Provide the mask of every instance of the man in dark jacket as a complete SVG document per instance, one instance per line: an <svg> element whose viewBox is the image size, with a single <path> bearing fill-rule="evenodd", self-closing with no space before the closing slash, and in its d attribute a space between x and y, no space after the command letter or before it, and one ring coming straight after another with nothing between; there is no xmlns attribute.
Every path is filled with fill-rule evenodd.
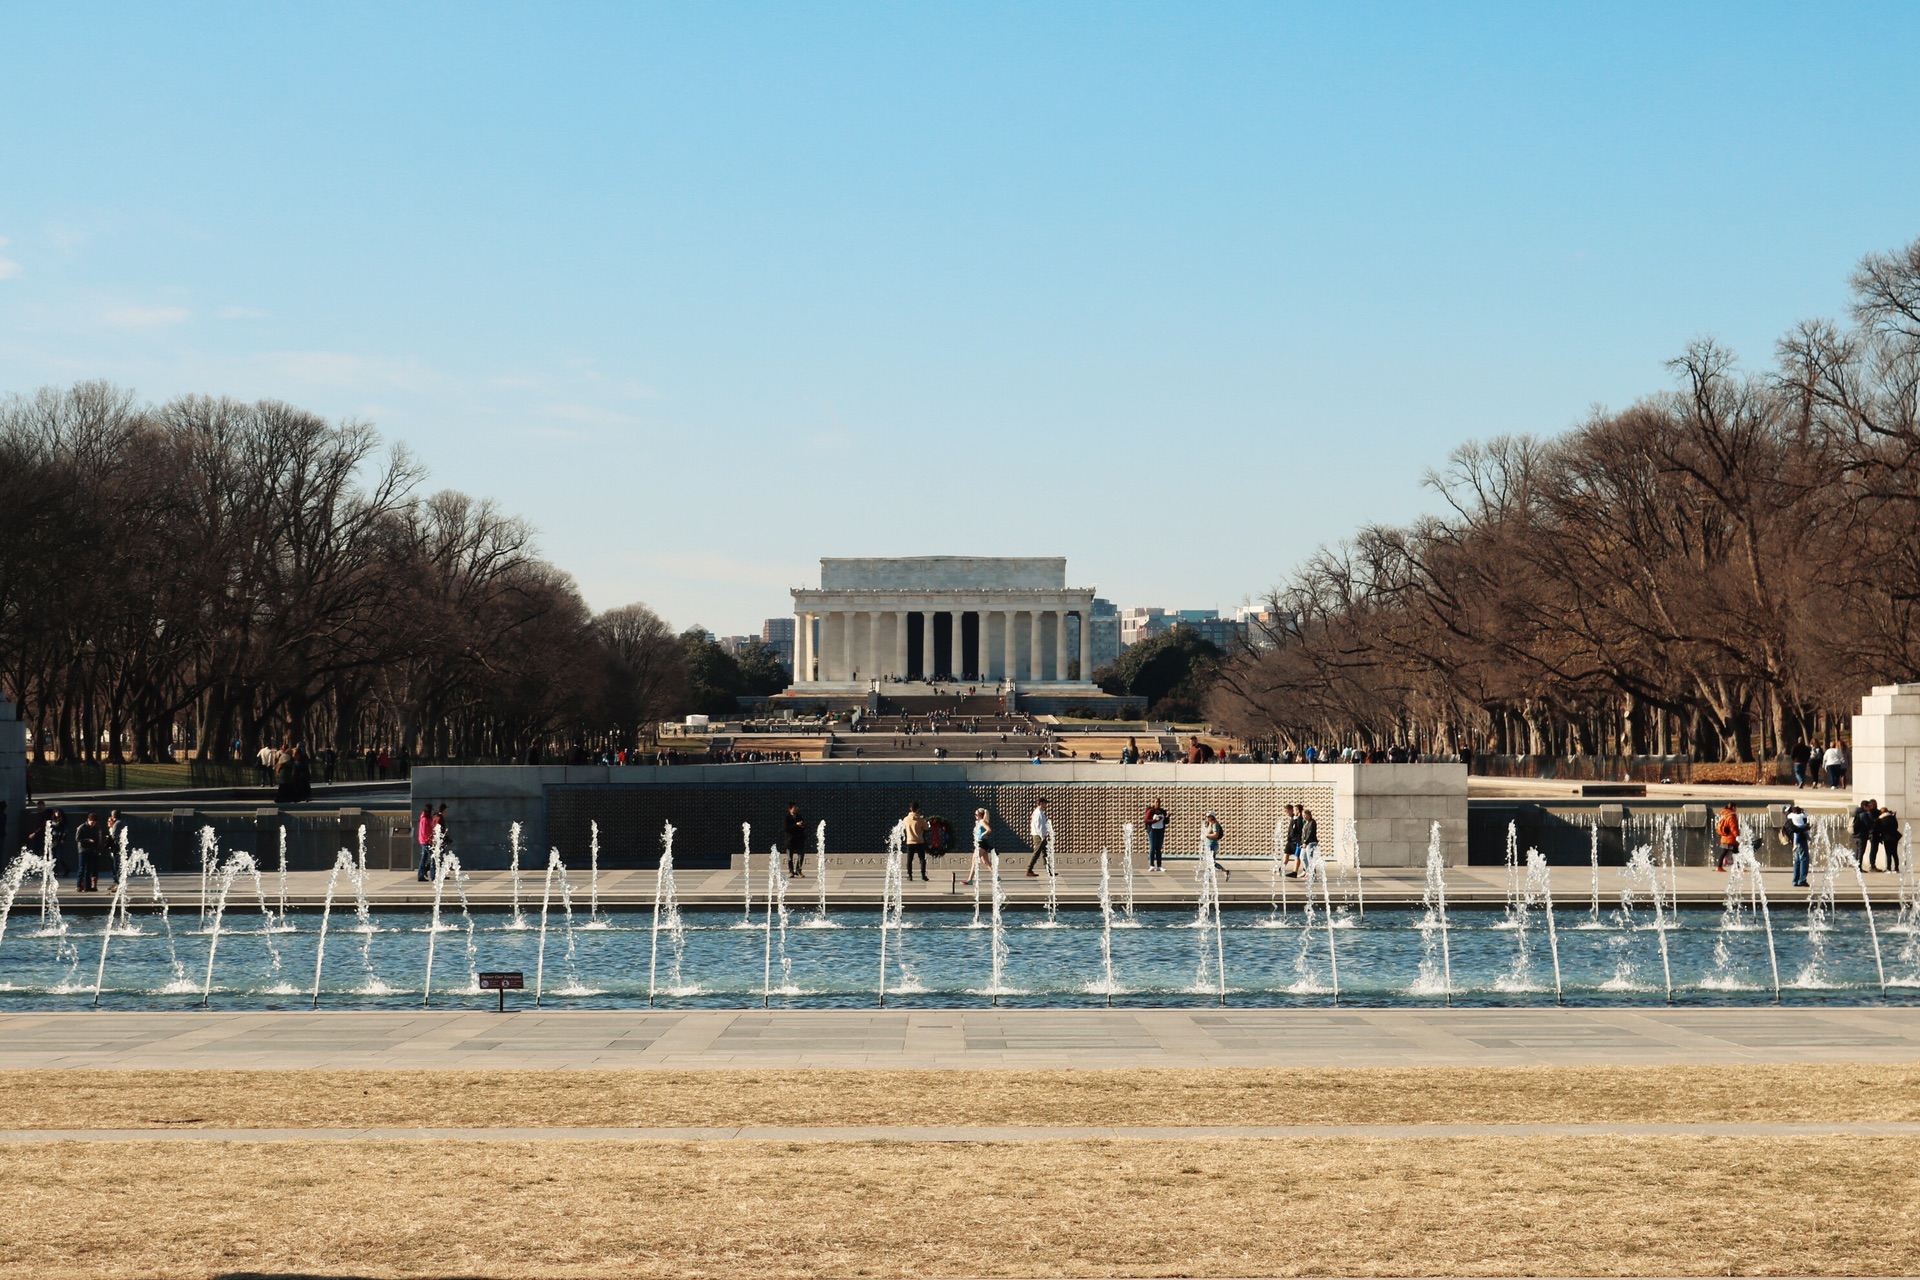
<svg viewBox="0 0 1920 1280"><path fill-rule="evenodd" d="M1871 855L1878 845L1876 827L1878 816L1877 801L1870 798L1863 801L1853 812L1851 818L1852 847L1859 865L1863 871L1872 869Z"/></svg>
<svg viewBox="0 0 1920 1280"><path fill-rule="evenodd" d="M806 830L806 822L797 803L790 803L784 819L784 832L788 875L795 878L804 878L803 871Z"/></svg>
<svg viewBox="0 0 1920 1280"><path fill-rule="evenodd" d="M104 829L98 812L90 812L76 833L76 890L82 892L98 891L97 874L103 844Z"/></svg>

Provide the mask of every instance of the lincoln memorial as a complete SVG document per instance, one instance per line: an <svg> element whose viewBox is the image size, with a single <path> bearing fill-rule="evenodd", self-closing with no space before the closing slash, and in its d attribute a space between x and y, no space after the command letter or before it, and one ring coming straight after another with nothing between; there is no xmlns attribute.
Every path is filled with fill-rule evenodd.
<svg viewBox="0 0 1920 1280"><path fill-rule="evenodd" d="M1019 688L1079 692L1092 688L1082 648L1095 590L1067 586L1065 558L936 557L821 559L820 588L792 590L796 620L796 693L859 693L875 683L946 679L983 683L1011 682Z"/></svg>

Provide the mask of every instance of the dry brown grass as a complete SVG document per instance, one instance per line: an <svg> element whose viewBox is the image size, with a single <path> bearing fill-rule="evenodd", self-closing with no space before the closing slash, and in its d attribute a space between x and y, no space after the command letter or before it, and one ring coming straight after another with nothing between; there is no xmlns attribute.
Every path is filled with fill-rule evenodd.
<svg viewBox="0 0 1920 1280"><path fill-rule="evenodd" d="M0 1071L7 1127L45 1128L400 1126L654 1126L984 1124L1390 1124L1535 1122L1854 1121L1920 1120L1920 1066L1748 1066L1323 1070L1196 1070L984 1072L822 1071L575 1072L571 1071L301 1072L271 1071Z"/></svg>
<svg viewBox="0 0 1920 1280"><path fill-rule="evenodd" d="M1920 1266L1916 1143L1898 1139L1523 1139L963 1145L515 1143L463 1144L56 1144L0 1148L0 1276L193 1276L280 1271L381 1276L908 1276L1913 1274Z"/></svg>

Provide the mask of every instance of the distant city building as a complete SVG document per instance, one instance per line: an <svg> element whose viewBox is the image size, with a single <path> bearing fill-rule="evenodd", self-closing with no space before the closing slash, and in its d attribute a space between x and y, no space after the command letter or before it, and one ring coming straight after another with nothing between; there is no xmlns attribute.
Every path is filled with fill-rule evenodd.
<svg viewBox="0 0 1920 1280"><path fill-rule="evenodd" d="M1222 649L1229 649L1245 639L1249 629L1243 621L1221 617L1217 609L1195 609L1169 610L1158 607L1130 607L1118 613L1119 642L1124 649L1177 628L1188 628Z"/></svg>
<svg viewBox="0 0 1920 1280"><path fill-rule="evenodd" d="M1223 651L1233 651L1246 639L1247 627L1245 623L1220 617L1217 610L1201 611L1183 611L1175 620L1175 626L1184 630L1191 630ZM1191 618L1187 617L1188 612L1199 615Z"/></svg>
<svg viewBox="0 0 1920 1280"><path fill-rule="evenodd" d="M1118 614L1119 640L1122 648L1127 648L1167 631L1172 625L1163 608L1129 607Z"/></svg>
<svg viewBox="0 0 1920 1280"><path fill-rule="evenodd" d="M1281 636L1293 622L1295 615L1282 613L1274 610L1267 604L1242 606L1236 610L1235 619L1244 627L1247 644L1256 649L1267 649L1273 647L1277 637Z"/></svg>
<svg viewBox="0 0 1920 1280"><path fill-rule="evenodd" d="M794 667L796 620L790 616L765 619L761 634L761 643L776 654L782 666L791 675Z"/></svg>
<svg viewBox="0 0 1920 1280"><path fill-rule="evenodd" d="M1121 651L1120 624L1119 612L1111 601L1095 597L1087 619L1087 646L1092 667L1095 671L1116 661Z"/></svg>
<svg viewBox="0 0 1920 1280"><path fill-rule="evenodd" d="M745 657L760 648L760 642L756 637L739 635L718 637L715 642L728 653L736 658Z"/></svg>

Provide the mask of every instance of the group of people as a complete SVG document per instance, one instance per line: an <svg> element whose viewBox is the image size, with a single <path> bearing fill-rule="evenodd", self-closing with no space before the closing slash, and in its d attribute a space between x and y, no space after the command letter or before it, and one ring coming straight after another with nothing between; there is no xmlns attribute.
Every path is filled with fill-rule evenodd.
<svg viewBox="0 0 1920 1280"><path fill-rule="evenodd" d="M1862 873L1878 870L1900 871L1899 850L1904 835L1897 812L1880 806L1875 799L1865 799L1850 813L1851 846ZM1796 803L1789 805L1783 817L1780 836L1792 852L1793 887L1809 887L1812 821L1804 809ZM1717 851L1715 870L1725 872L1738 853L1742 831L1739 815L1733 803L1724 804L1713 825ZM1876 864L1884 860L1884 869Z"/></svg>
<svg viewBox="0 0 1920 1280"><path fill-rule="evenodd" d="M447 817L447 804L441 803L436 810L431 804L424 805L415 823L415 834L418 850L417 881L426 882L434 879L438 873L438 862L452 851L451 835Z"/></svg>
<svg viewBox="0 0 1920 1280"><path fill-rule="evenodd" d="M275 787L275 803L295 803L310 800L312 793L313 760L304 744L289 739L279 746L264 743L256 753L262 784Z"/></svg>
<svg viewBox="0 0 1920 1280"><path fill-rule="evenodd" d="M1824 752L1802 740L1796 740L1789 752L1796 788L1820 787L1819 774L1824 772L1827 787L1839 790L1847 779L1848 758L1839 741L1831 741Z"/></svg>
<svg viewBox="0 0 1920 1280"><path fill-rule="evenodd" d="M103 864L110 864L110 886L120 879L119 850L126 823L119 809L112 809L105 817L93 810L76 826L71 826L65 811L41 805L28 825L25 835L27 848L46 852L54 859L54 875L74 874L76 892L94 892L99 890L99 874Z"/></svg>
<svg viewBox="0 0 1920 1280"><path fill-rule="evenodd" d="M1850 831L1853 849L1862 871L1878 870L1879 855L1884 853L1885 869L1894 872L1900 870L1899 851L1903 833L1898 815L1892 808L1880 806L1875 799L1868 798L1852 811Z"/></svg>

